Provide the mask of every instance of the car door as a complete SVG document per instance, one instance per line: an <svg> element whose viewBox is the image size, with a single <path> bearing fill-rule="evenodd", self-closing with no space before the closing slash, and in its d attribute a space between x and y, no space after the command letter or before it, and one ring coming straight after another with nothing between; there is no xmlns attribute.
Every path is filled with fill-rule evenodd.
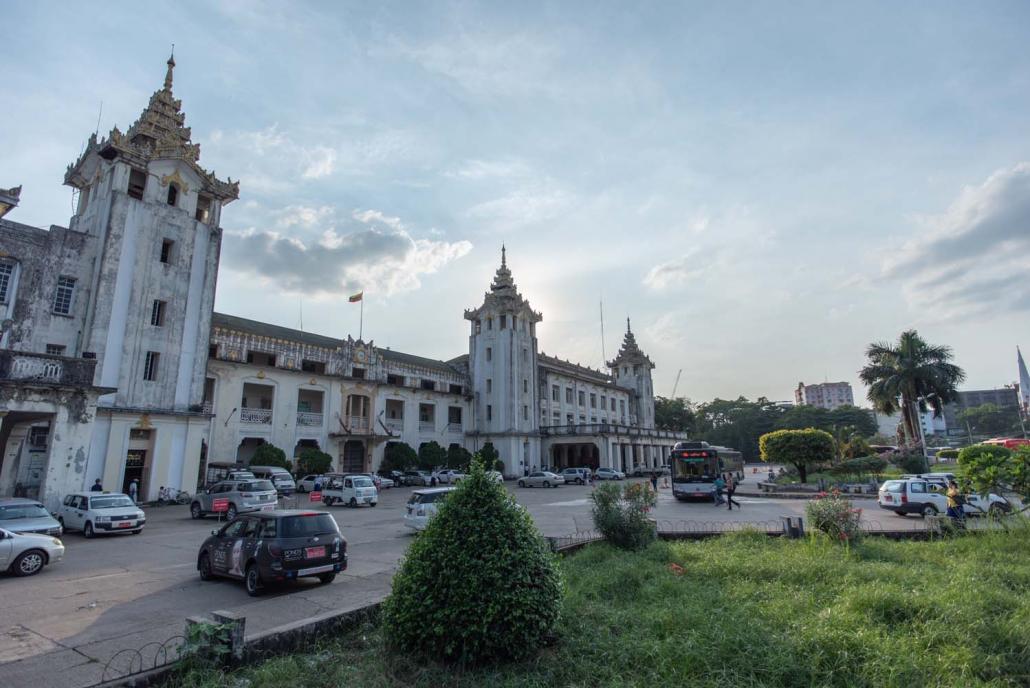
<svg viewBox="0 0 1030 688"><path fill-rule="evenodd" d="M0 570L6 571L12 563L13 557L13 537L11 533L7 531L0 530Z"/></svg>
<svg viewBox="0 0 1030 688"><path fill-rule="evenodd" d="M342 496L344 502L349 502L349 500L356 497L353 487L353 481L349 478L344 480L343 487Z"/></svg>
<svg viewBox="0 0 1030 688"><path fill-rule="evenodd" d="M71 523L69 519L69 512L71 511L76 499L75 495L68 495L63 500L57 514L65 525L65 527L71 527Z"/></svg>
<svg viewBox="0 0 1030 688"><path fill-rule="evenodd" d="M931 504L941 513L945 513L947 509L946 485L936 482L927 482L927 494L926 501Z"/></svg>
<svg viewBox="0 0 1030 688"><path fill-rule="evenodd" d="M212 547L211 556L212 571L221 575L243 575L234 572L239 568L239 558L242 554L243 534L247 526L247 522L253 520L247 517L240 517L226 525L217 533L215 542ZM234 549L237 554L234 560Z"/></svg>
<svg viewBox="0 0 1030 688"><path fill-rule="evenodd" d="M927 483L923 481L918 481L914 480L909 482L907 487L908 491L908 504L910 509L916 512L921 511L924 505L928 503L927 488Z"/></svg>
<svg viewBox="0 0 1030 688"><path fill-rule="evenodd" d="M87 497L83 496L76 496L70 509L69 514L66 518L66 524L70 527L76 529L81 529L84 527L86 511L88 507Z"/></svg>

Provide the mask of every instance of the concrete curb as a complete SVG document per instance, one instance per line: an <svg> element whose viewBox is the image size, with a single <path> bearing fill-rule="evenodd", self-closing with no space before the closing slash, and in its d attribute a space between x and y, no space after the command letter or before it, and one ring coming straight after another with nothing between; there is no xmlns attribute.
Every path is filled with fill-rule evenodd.
<svg viewBox="0 0 1030 688"><path fill-rule="evenodd" d="M812 499L816 497L818 493L808 493L788 492L780 493L774 492L770 493L766 492L760 492L756 493L737 490L734 496L738 497L780 499L792 499L803 500ZM878 495L870 494L863 494L841 493L841 495L849 499L861 499L876 500Z"/></svg>

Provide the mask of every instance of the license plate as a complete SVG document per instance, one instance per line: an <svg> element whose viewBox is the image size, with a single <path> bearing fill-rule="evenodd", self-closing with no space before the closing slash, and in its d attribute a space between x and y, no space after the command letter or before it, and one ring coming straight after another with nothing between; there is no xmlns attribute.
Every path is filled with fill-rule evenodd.
<svg viewBox="0 0 1030 688"><path fill-rule="evenodd" d="M888 495L885 495L883 498L885 502L892 502L893 500L892 496Z"/></svg>
<svg viewBox="0 0 1030 688"><path fill-rule="evenodd" d="M274 505L268 505L261 507L260 511L269 511L274 510Z"/></svg>
<svg viewBox="0 0 1030 688"><path fill-rule="evenodd" d="M325 557L326 550L325 546L320 546L316 547L311 547L305 548L305 558L308 559L317 558L321 558Z"/></svg>
<svg viewBox="0 0 1030 688"><path fill-rule="evenodd" d="M133 524L130 522L119 522L116 527L119 528L128 528L132 527Z"/></svg>
<svg viewBox="0 0 1030 688"><path fill-rule="evenodd" d="M700 492L695 492L694 495L695 496L699 497L704 496L704 493Z"/></svg>

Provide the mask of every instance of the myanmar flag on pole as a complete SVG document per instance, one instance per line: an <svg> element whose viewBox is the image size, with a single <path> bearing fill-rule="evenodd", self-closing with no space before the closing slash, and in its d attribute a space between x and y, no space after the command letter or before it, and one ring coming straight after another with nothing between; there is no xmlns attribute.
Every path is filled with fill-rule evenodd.
<svg viewBox="0 0 1030 688"><path fill-rule="evenodd" d="M358 302L363 300L363 291L361 291L349 297L349 302L353 303Z"/></svg>

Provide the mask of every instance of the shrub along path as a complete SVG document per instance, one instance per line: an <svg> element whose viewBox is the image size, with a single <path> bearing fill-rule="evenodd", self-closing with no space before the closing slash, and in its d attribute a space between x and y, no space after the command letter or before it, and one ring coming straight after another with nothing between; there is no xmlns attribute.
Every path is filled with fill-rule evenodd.
<svg viewBox="0 0 1030 688"><path fill-rule="evenodd" d="M734 686L1030 686L1030 532L1022 531L984 534L929 542L899 542L869 538L847 549L824 539L792 541L745 534L692 543L657 543L638 555L594 545L562 561L569 588L557 642L527 661L498 667L455 669L386 652L378 628L372 624L303 654L280 658L227 675L204 671L179 678L179 686L243 685L254 688L303 684L310 688L348 685L375 686Z"/></svg>

